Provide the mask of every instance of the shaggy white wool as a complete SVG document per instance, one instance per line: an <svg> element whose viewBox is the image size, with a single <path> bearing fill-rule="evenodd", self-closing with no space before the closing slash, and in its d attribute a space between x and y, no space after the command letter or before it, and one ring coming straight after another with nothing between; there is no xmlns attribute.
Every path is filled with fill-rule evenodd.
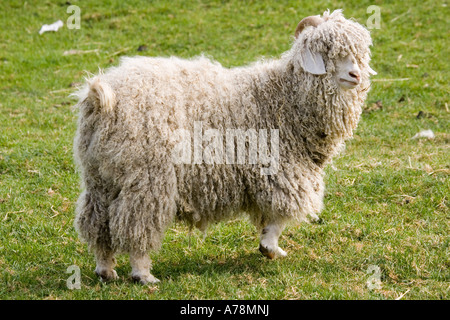
<svg viewBox="0 0 450 320"><path fill-rule="evenodd" d="M80 169L84 189L77 203L76 227L80 235L95 252L146 251L159 247L166 228L176 217L204 230L208 225L246 212L257 227L261 228L274 221L304 220L308 214L316 214L322 210L324 193L323 168L343 146L344 141L351 137L360 117L361 108L369 89L370 36L368 31L356 22L345 19L340 11L327 12L323 16L324 22L316 27L308 27L294 40L292 48L278 59L259 61L248 66L229 69L203 56L192 59L135 57L122 59L120 65L90 79L86 87L79 92L79 118L74 147L75 157ZM204 129L215 129L225 133L227 129L279 130L279 165L276 175L261 175L262 164L175 164L171 156L177 142L174 135L179 128L193 133L195 121L201 122ZM354 89L345 91L340 89L333 78L337 59L350 54L355 57L361 70L361 84ZM305 48L322 54L327 73L319 76L304 71L300 57Z"/></svg>

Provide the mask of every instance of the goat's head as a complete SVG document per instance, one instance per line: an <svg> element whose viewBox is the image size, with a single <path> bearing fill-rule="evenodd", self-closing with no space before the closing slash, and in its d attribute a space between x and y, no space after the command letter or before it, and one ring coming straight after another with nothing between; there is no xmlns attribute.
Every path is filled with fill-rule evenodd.
<svg viewBox="0 0 450 320"><path fill-rule="evenodd" d="M295 37L299 44L298 50L299 60L299 64L303 70L314 75L323 75L330 73L337 86L344 90L353 89L360 85L364 80L368 80L370 74L376 74L376 72L369 67L370 55L369 46L371 42L370 36L367 30L356 22L350 20L346 20L342 15L339 9L330 15L328 11L324 13L324 17L316 16L305 17L297 26L295 33Z"/></svg>

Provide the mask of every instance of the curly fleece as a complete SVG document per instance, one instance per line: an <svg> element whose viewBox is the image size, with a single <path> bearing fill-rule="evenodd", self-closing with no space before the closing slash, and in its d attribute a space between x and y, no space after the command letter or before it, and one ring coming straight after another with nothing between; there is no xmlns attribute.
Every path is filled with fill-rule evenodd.
<svg viewBox="0 0 450 320"><path fill-rule="evenodd" d="M204 230L209 224L231 218L245 212L259 229L274 221L303 221L308 214L320 212L323 206L324 182L324 167L343 146L345 140L350 138L359 120L361 109L369 89L369 67L371 38L368 31L358 23L345 19L340 11L326 12L322 15L324 22L318 26L306 28L293 43L292 48L278 59L262 60L247 66L228 69L203 56L192 59L136 57L122 59L121 64L88 80L86 86L78 92L78 128L74 144L75 158L81 173L83 190L77 203L75 225L81 237L95 251L112 251L116 252L145 251L159 248L166 229L176 217ZM174 133L178 128L193 132L194 121L201 121L204 129L216 129L223 133L230 129L279 129L279 165L277 173L272 175L260 175L261 164L175 164L171 158L175 145ZM355 57L361 69L361 83L356 89L340 90L333 78L336 60L349 54ZM322 54L327 72L324 76L306 73L301 66L300 54L306 47Z"/></svg>

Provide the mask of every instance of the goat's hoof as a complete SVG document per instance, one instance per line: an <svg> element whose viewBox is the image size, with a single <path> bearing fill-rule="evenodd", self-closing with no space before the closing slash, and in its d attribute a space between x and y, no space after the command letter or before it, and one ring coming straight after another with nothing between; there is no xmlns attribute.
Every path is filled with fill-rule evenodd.
<svg viewBox="0 0 450 320"><path fill-rule="evenodd" d="M316 215L317 214L311 213L313 214L308 215L309 222L312 223L321 224L323 223L323 219Z"/></svg>
<svg viewBox="0 0 450 320"><path fill-rule="evenodd" d="M275 257L275 253L267 248L263 246L260 243L259 250L265 257L266 257L270 259L274 259Z"/></svg>
<svg viewBox="0 0 450 320"><path fill-rule="evenodd" d="M100 270L96 269L95 272L100 278L100 281L103 282L108 282L114 280L118 278L117 272L113 269L109 270Z"/></svg>
<svg viewBox="0 0 450 320"><path fill-rule="evenodd" d="M283 257L287 255L287 254L285 251L278 247L274 248L269 248L264 246L260 244L259 249L260 252L265 256L270 259L273 259L278 256Z"/></svg>
<svg viewBox="0 0 450 320"><path fill-rule="evenodd" d="M150 274L146 275L132 275L132 280L141 284L142 285L152 284L156 284L160 282L160 280Z"/></svg>

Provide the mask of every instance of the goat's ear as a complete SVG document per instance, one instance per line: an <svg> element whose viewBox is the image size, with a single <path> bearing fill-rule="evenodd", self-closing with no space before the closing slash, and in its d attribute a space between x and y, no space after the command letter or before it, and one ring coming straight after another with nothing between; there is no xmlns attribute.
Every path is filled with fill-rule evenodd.
<svg viewBox="0 0 450 320"><path fill-rule="evenodd" d="M303 69L308 72L312 74L318 75L322 75L326 73L324 62L322 57L320 53L311 52L308 48L304 48L306 49L301 53L301 60Z"/></svg>

